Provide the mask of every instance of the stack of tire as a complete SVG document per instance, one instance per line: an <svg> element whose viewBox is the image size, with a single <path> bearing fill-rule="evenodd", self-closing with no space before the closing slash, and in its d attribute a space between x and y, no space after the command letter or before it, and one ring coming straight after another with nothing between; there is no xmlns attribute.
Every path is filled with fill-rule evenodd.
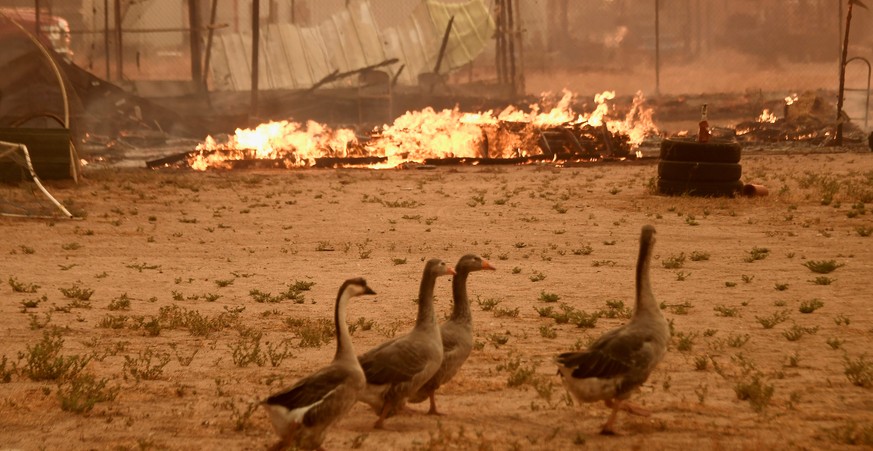
<svg viewBox="0 0 873 451"><path fill-rule="evenodd" d="M734 141L713 139L705 143L698 142L692 138L666 138L661 142L657 187L659 193L669 195L684 195L714 197L731 197L742 191L744 185L740 180L743 170L739 163L741 156L741 145Z"/></svg>

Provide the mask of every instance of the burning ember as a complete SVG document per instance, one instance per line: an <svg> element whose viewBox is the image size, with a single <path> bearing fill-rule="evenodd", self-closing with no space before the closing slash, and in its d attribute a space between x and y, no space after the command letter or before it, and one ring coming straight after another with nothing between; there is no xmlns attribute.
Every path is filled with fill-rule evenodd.
<svg viewBox="0 0 873 451"><path fill-rule="evenodd" d="M565 160L577 159L624 158L637 148L646 136L659 133L652 121L652 109L646 108L643 93L637 93L629 112L622 118L611 118L609 101L615 99L615 92L610 91L595 95L596 108L590 114L578 113L572 109L573 93L566 91L556 105L546 111L541 104L529 105L529 112L510 107L498 113L491 111L473 113L461 112L458 108L439 111L429 108L405 113L390 124L377 128L364 137L359 137L350 129L334 129L313 121L303 124L291 121L268 122L251 129L239 129L224 142L220 143L210 136L196 148L196 152L187 159L192 169L229 168L240 160L274 160L289 168L314 166L318 158L344 159L344 164L355 164L354 159L362 159L360 163L376 168L387 168L406 163L422 163L435 159L522 159L540 156Z"/></svg>
<svg viewBox="0 0 873 451"><path fill-rule="evenodd" d="M757 122L764 123L764 122L771 123L775 123L777 120L776 115L773 113L768 109L764 109L762 113L756 120Z"/></svg>

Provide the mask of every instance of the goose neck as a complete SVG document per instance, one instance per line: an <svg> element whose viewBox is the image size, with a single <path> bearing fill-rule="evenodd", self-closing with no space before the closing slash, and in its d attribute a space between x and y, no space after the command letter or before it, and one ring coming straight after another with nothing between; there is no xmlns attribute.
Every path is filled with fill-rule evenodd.
<svg viewBox="0 0 873 451"><path fill-rule="evenodd" d="M458 270L452 281L453 303L452 313L450 319L457 321L471 321L471 316L470 305L467 290L467 279L470 271L462 270Z"/></svg>

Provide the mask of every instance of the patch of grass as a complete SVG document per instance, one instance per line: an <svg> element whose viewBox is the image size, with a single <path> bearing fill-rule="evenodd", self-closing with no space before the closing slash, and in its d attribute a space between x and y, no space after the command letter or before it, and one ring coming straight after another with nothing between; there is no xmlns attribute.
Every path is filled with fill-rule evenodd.
<svg viewBox="0 0 873 451"><path fill-rule="evenodd" d="M812 335L818 332L818 326L812 327L804 327L800 326L795 323L792 327L784 331L783 331L782 335L789 341L797 341L801 339L804 335Z"/></svg>
<svg viewBox="0 0 873 451"><path fill-rule="evenodd" d="M773 385L766 383L763 379L763 374L758 372L748 377L744 378L736 383L734 387L735 394L739 400L747 400L755 412L760 412L764 410L770 402L775 390Z"/></svg>
<svg viewBox="0 0 873 451"><path fill-rule="evenodd" d="M534 271L532 275L528 277L531 281L532 282L538 282L543 280L547 277L546 276L545 274L539 271Z"/></svg>
<svg viewBox="0 0 873 451"><path fill-rule="evenodd" d="M546 324L540 326L539 330L541 337L549 339L553 339L557 337L557 329L556 329L550 325Z"/></svg>
<svg viewBox="0 0 873 451"><path fill-rule="evenodd" d="M124 293L118 297L113 299L109 304L107 308L112 311L123 310L130 310L131 300L127 293Z"/></svg>
<svg viewBox="0 0 873 451"><path fill-rule="evenodd" d="M168 353L158 352L151 347L149 347L140 352L134 357L128 355L124 356L125 360L123 367L123 371L126 379L128 375L138 382L142 380L156 380L162 377L164 367L169 363L171 357Z"/></svg>
<svg viewBox="0 0 873 451"><path fill-rule="evenodd" d="M843 314L839 314L834 317L834 322L837 326L844 325L848 326L850 323L850 318Z"/></svg>
<svg viewBox="0 0 873 451"><path fill-rule="evenodd" d="M739 312L737 308L729 307L722 305L718 305L712 309L715 311L716 316L725 317L735 317L739 315Z"/></svg>
<svg viewBox="0 0 873 451"><path fill-rule="evenodd" d="M120 391L120 387L107 387L108 380L104 378L98 380L94 375L88 374L80 374L70 380L63 383L58 386L57 395L61 405L62 410L75 413L86 413L91 411L98 402L114 401Z"/></svg>
<svg viewBox="0 0 873 451"><path fill-rule="evenodd" d="M832 441L842 445L873 447L873 423L859 424L852 420L842 425L826 430L825 432L828 438Z"/></svg>
<svg viewBox="0 0 873 451"><path fill-rule="evenodd" d="M667 269L677 269L681 268L684 264L686 259L686 256L684 252L677 255L672 255L666 259L662 260L662 266Z"/></svg>
<svg viewBox="0 0 873 451"><path fill-rule="evenodd" d="M832 348L830 349L837 350L841 348L841 346L846 342L843 340L835 337L831 337L826 340L826 344L827 344Z"/></svg>
<svg viewBox="0 0 873 451"><path fill-rule="evenodd" d="M477 295L477 303L482 311L491 311L498 305L503 301L495 298L487 298L483 300Z"/></svg>
<svg viewBox="0 0 873 451"><path fill-rule="evenodd" d="M825 303L816 298L811 300L801 302L799 309L800 312L806 314L812 313L816 310L823 307Z"/></svg>
<svg viewBox="0 0 873 451"><path fill-rule="evenodd" d="M541 291L539 298L539 300L543 302L550 303L556 302L560 300L560 295L553 293L548 293L544 291Z"/></svg>
<svg viewBox="0 0 873 451"><path fill-rule="evenodd" d="M261 348L261 340L263 333L252 329L240 329L238 339L229 345L232 355L232 359L235 365L239 367L245 367L252 363L258 366L263 366L267 360Z"/></svg>
<svg viewBox="0 0 873 451"><path fill-rule="evenodd" d="M758 260L762 260L768 256L771 251L767 248L760 248L756 246L751 250L749 251L749 255L743 259L745 262L750 263Z"/></svg>
<svg viewBox="0 0 873 451"><path fill-rule="evenodd" d="M710 258L710 253L706 252L698 251L693 251L690 255L690 257L689 257L691 261L708 261Z"/></svg>
<svg viewBox="0 0 873 451"><path fill-rule="evenodd" d="M786 283L775 283L774 288L778 291L783 291L787 290L789 285Z"/></svg>
<svg viewBox="0 0 873 451"><path fill-rule="evenodd" d="M593 252L593 248L590 245L586 244L581 247L572 249L572 253L575 255L589 255Z"/></svg>
<svg viewBox="0 0 873 451"><path fill-rule="evenodd" d="M335 335L335 329L332 321L322 318L316 320L292 318L287 318L285 322L294 333L300 338L299 347L313 347L318 348L325 344L330 343Z"/></svg>
<svg viewBox="0 0 873 451"><path fill-rule="evenodd" d="M866 360L866 356L862 355L856 359L851 359L848 355L844 357L844 373L850 382L854 385L865 388L869 388L873 387L873 362Z"/></svg>
<svg viewBox="0 0 873 451"><path fill-rule="evenodd" d="M731 288L736 287L737 283L730 281L726 281L725 283L725 287Z"/></svg>
<svg viewBox="0 0 873 451"><path fill-rule="evenodd" d="M598 311L595 314L600 317L628 319L632 316L633 310L626 306L622 300L606 300L606 308Z"/></svg>
<svg viewBox="0 0 873 451"><path fill-rule="evenodd" d="M871 236L872 233L873 235L873 226L860 226L855 228L856 233L861 237L867 237Z"/></svg>
<svg viewBox="0 0 873 451"><path fill-rule="evenodd" d="M688 352L692 350L694 341L698 334L696 333L689 333L679 332L676 334L677 342L677 349L681 352Z"/></svg>
<svg viewBox="0 0 873 451"><path fill-rule="evenodd" d="M694 366L696 371L707 371L710 358L708 355L703 355L695 357L694 362Z"/></svg>
<svg viewBox="0 0 873 451"><path fill-rule="evenodd" d="M20 282L13 276L9 276L8 283L14 292L21 293L36 293L41 286L33 283L26 283Z"/></svg>
<svg viewBox="0 0 873 451"><path fill-rule="evenodd" d="M513 309L495 308L493 312L494 317L509 317L514 318L518 316L521 310L518 308Z"/></svg>
<svg viewBox="0 0 873 451"><path fill-rule="evenodd" d="M826 276L819 276L814 279L808 281L810 282L817 285L829 285L835 281L836 280Z"/></svg>
<svg viewBox="0 0 873 451"><path fill-rule="evenodd" d="M790 314L789 310L785 309L787 310L782 310L765 317L761 317L755 316L756 320L766 329L771 329L777 325L785 321L789 318Z"/></svg>
<svg viewBox="0 0 873 451"><path fill-rule="evenodd" d="M80 287L78 284L74 284L71 288L59 288L59 291L67 298L80 301L85 302L89 301L94 292L94 289Z"/></svg>
<svg viewBox="0 0 873 451"><path fill-rule="evenodd" d="M754 279L754 275L747 275L743 274L741 277L742 281L747 284L752 282Z"/></svg>
<svg viewBox="0 0 873 451"><path fill-rule="evenodd" d="M34 381L56 380L74 377L90 362L90 357L82 357L78 355L70 356L61 355L64 340L59 330L45 331L42 339L33 346L26 345L26 352L19 352L19 360L24 360L24 365L20 367L20 373Z"/></svg>
<svg viewBox="0 0 873 451"><path fill-rule="evenodd" d="M834 260L810 260L802 264L810 270L815 273L822 274L826 274L830 273L839 268L846 265L843 263L838 263Z"/></svg>
<svg viewBox="0 0 873 451"><path fill-rule="evenodd" d="M751 338L749 334L729 334L726 340L727 345L734 348L739 348L745 345Z"/></svg>

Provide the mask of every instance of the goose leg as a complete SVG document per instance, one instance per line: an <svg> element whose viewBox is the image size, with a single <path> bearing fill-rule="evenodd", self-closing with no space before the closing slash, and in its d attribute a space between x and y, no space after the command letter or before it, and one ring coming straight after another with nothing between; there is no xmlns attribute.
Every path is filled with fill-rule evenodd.
<svg viewBox="0 0 873 451"><path fill-rule="evenodd" d="M374 425L374 429L384 429L384 421L388 414L391 410L391 406L386 401L383 405L378 419Z"/></svg>
<svg viewBox="0 0 873 451"><path fill-rule="evenodd" d="M617 416L618 411L621 407L622 402L613 400L605 401L606 405L612 409L611 413L606 422L602 427L600 434L603 435L616 435L613 426Z"/></svg>
<svg viewBox="0 0 873 451"><path fill-rule="evenodd" d="M623 410L629 413L634 415L647 417L651 415L651 411L641 406L626 402L621 402L620 406L621 410Z"/></svg>
<svg viewBox="0 0 873 451"><path fill-rule="evenodd" d="M435 400L435 392L431 391L429 394L430 403L430 407L427 413L430 415L442 415L442 414L438 412L436 407Z"/></svg>

